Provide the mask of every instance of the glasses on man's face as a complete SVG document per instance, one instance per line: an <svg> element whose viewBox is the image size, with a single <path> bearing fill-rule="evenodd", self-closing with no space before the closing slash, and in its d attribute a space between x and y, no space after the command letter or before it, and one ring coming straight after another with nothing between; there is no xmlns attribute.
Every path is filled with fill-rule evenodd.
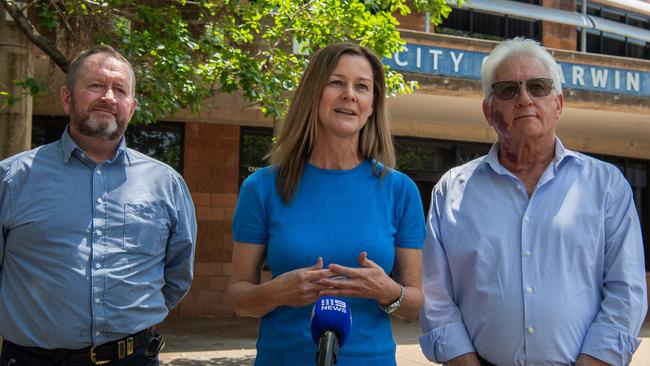
<svg viewBox="0 0 650 366"><path fill-rule="evenodd" d="M553 91L553 80L549 78L534 78L524 81L503 81L492 84L493 94L497 99L506 101L514 98L519 94L522 82L524 84L529 95L536 97L546 97Z"/></svg>

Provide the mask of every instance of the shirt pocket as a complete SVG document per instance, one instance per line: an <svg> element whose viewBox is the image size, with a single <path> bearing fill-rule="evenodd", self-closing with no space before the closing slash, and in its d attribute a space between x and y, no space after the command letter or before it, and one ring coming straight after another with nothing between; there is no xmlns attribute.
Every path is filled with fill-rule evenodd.
<svg viewBox="0 0 650 366"><path fill-rule="evenodd" d="M152 256L164 253L169 232L167 216L163 205L155 203L126 203L124 207L124 241L123 239L124 250L129 253L143 254Z"/></svg>

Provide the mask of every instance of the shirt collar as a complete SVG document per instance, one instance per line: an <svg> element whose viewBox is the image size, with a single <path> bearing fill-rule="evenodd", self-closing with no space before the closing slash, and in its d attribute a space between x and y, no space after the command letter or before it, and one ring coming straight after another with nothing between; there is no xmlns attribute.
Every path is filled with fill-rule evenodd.
<svg viewBox="0 0 650 366"><path fill-rule="evenodd" d="M74 150L79 148L69 134L68 130L70 125L66 125L63 133L61 139L62 142L63 156L64 163L68 163L69 160Z"/></svg>
<svg viewBox="0 0 650 366"><path fill-rule="evenodd" d="M583 161L583 157L579 153L565 148L562 143L559 137L555 136L555 156L552 162L555 171L557 171L565 160L573 158L579 161ZM495 172L502 174L508 174L507 169L500 163L498 157L499 153L498 142L492 145L490 150L483 160L484 163L489 165Z"/></svg>
<svg viewBox="0 0 650 366"><path fill-rule="evenodd" d="M565 148L559 138L556 135L555 140L555 156L553 162L555 170L559 169L559 168L563 161L573 158L579 161L583 161L584 157L580 154L574 151Z"/></svg>
<svg viewBox="0 0 650 366"><path fill-rule="evenodd" d="M483 160L483 164L487 164L491 167L494 172L501 174L509 174L507 170L501 164L498 157L499 153L498 143L494 143L490 149L488 153Z"/></svg>
<svg viewBox="0 0 650 366"><path fill-rule="evenodd" d="M72 138L69 133L69 123L65 128L61 138L63 151L63 157L64 163L68 163L69 160L75 150L83 151L76 143ZM123 155L128 164L131 165L131 157L126 145L124 136L122 136L119 144L115 154L111 161L114 161Z"/></svg>

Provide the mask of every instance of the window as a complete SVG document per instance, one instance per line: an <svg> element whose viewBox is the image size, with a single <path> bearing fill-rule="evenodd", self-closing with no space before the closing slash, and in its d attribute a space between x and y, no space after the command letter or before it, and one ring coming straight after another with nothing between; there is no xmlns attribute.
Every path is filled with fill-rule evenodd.
<svg viewBox="0 0 650 366"><path fill-rule="evenodd" d="M417 185L426 215L429 209L431 192L434 186L443 174L453 167L464 163L486 154L490 148L490 144L436 140L407 137L395 137L395 144L397 159L397 169L408 175Z"/></svg>
<svg viewBox="0 0 650 366"><path fill-rule="evenodd" d="M269 165L265 158L269 152L272 145L273 132L273 128L241 127L240 134L240 166L239 184L241 185L246 178L258 169Z"/></svg>
<svg viewBox="0 0 650 366"><path fill-rule="evenodd" d="M159 123L148 125L129 125L125 133L125 137L127 146L163 162L169 165L177 171L182 174L183 170L184 135L184 124L175 122L157 122ZM58 140L61 136L68 122L68 117L50 116L33 116L32 129L32 148Z"/></svg>
<svg viewBox="0 0 650 366"><path fill-rule="evenodd" d="M587 30L586 51L588 52L642 59L650 59L650 43L635 39L629 39L623 36L608 33L599 31L592 29ZM650 29L650 21L647 17L617 9L610 8L589 2L587 4L587 14L592 17L597 17L643 29ZM581 44L580 29L578 29L577 46L577 50L581 50ZM581 13L581 0L577 0L576 4L578 13Z"/></svg>
<svg viewBox="0 0 650 366"><path fill-rule="evenodd" d="M455 8L436 30L437 33L457 35L466 37L499 40L521 36L532 39L541 40L541 22L515 18L504 15L497 15L469 9ZM534 0L518 0L517 2L540 5L540 1Z"/></svg>
<svg viewBox="0 0 650 366"><path fill-rule="evenodd" d="M184 124L171 122L158 122L158 123L147 125L134 125L129 127L125 133L125 137L127 146L156 159L166 163L177 171L182 174L183 170L184 140Z"/></svg>

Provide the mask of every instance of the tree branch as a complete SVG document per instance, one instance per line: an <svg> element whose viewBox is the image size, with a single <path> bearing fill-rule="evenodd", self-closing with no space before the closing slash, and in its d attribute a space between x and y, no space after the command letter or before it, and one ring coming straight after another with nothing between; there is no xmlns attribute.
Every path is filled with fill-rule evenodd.
<svg viewBox="0 0 650 366"><path fill-rule="evenodd" d="M285 27L282 32L277 38L273 45L270 49L271 50L269 54L266 59L262 62L260 66L260 70L267 70L269 62L273 59L276 50L283 39L285 35L294 30L292 26L294 19L309 8L312 4L314 0L311 0L304 3L299 8L293 16L289 16Z"/></svg>
<svg viewBox="0 0 650 366"><path fill-rule="evenodd" d="M48 39L40 34L32 23L26 18L21 9L15 1L9 0L0 0L0 3L11 16L19 28L29 40L49 56L63 72L67 73L69 64L67 57Z"/></svg>
<svg viewBox="0 0 650 366"><path fill-rule="evenodd" d="M139 20L138 16L125 10L116 7L112 8L107 8L101 4L95 1L89 0L84 0L84 2L88 5L98 9L108 10L109 13L114 13L127 19L133 22L139 22Z"/></svg>

